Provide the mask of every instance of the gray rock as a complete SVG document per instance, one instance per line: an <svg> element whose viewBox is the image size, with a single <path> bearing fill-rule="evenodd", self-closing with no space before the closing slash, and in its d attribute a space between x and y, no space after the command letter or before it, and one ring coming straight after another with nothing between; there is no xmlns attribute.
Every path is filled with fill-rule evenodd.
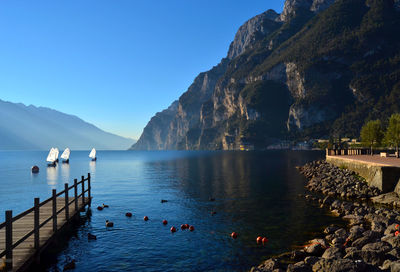
<svg viewBox="0 0 400 272"><path fill-rule="evenodd" d="M386 242L382 241L380 242L370 243L363 246L362 249L364 251L373 250L386 253L387 252L391 250L392 248L390 244Z"/></svg>
<svg viewBox="0 0 400 272"><path fill-rule="evenodd" d="M343 255L340 249L336 247L333 247L326 249L322 256L322 258L327 259L337 259L342 258Z"/></svg>
<svg viewBox="0 0 400 272"><path fill-rule="evenodd" d="M357 260L356 261L348 259L321 259L321 260L317 262L313 265L312 270L315 272L325 271L334 272L358 272L365 271L366 265L363 261Z"/></svg>
<svg viewBox="0 0 400 272"><path fill-rule="evenodd" d="M316 256L321 256L321 255L324 251L324 250L321 244L317 243L315 244L313 244L305 248L305 252L306 252L311 255Z"/></svg>
<svg viewBox="0 0 400 272"><path fill-rule="evenodd" d="M385 258L385 254L382 252L377 251L373 250L359 250L348 253L344 257L344 259L349 259L356 260L361 259L365 262L377 266L375 265L380 265L384 262Z"/></svg>
<svg viewBox="0 0 400 272"><path fill-rule="evenodd" d="M369 237L364 236L360 238L359 238L352 242L352 246L358 248L356 249L360 249L365 245L371 242L371 238Z"/></svg>
<svg viewBox="0 0 400 272"><path fill-rule="evenodd" d="M336 237L340 238L345 239L347 235L347 231L345 229L341 228L341 229L336 230L334 233Z"/></svg>
<svg viewBox="0 0 400 272"><path fill-rule="evenodd" d="M322 258L314 256L308 256L310 257L306 257L304 260L305 263L311 266L312 266L318 261Z"/></svg>
<svg viewBox="0 0 400 272"><path fill-rule="evenodd" d="M400 261L395 261L397 262L392 262L390 266L390 271L393 272L400 272Z"/></svg>
<svg viewBox="0 0 400 272"><path fill-rule="evenodd" d="M311 272L312 270L310 266L308 265L303 261L293 264L289 264L287 270L287 272Z"/></svg>
<svg viewBox="0 0 400 272"><path fill-rule="evenodd" d="M400 236L385 236L381 238L381 241L387 242L388 243L394 248L400 247Z"/></svg>
<svg viewBox="0 0 400 272"><path fill-rule="evenodd" d="M324 229L324 233L327 234L333 234L336 230L340 229L338 227L334 225L331 225L329 226Z"/></svg>
<svg viewBox="0 0 400 272"><path fill-rule="evenodd" d="M302 250L294 250L296 251L292 251L291 259L297 261L304 260L305 257L307 257L307 253Z"/></svg>
<svg viewBox="0 0 400 272"><path fill-rule="evenodd" d="M399 224L397 223L392 223L394 224L389 225L384 232L384 235L388 235L393 233L397 230L396 227Z"/></svg>
<svg viewBox="0 0 400 272"><path fill-rule="evenodd" d="M273 258L266 260L264 263L257 267L258 270L256 271L272 271L276 269L279 269L279 263L277 259L271 259Z"/></svg>

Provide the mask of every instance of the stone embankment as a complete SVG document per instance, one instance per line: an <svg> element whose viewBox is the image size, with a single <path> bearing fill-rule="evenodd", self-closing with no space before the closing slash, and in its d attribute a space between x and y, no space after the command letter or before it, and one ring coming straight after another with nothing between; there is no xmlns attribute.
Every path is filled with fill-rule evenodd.
<svg viewBox="0 0 400 272"><path fill-rule="evenodd" d="M379 189L368 187L364 180L354 172L346 169L342 169L322 161L317 161L298 168L307 177L308 183L305 187L314 193L303 196L309 201L331 211L333 215L342 217L349 225L345 228L333 225L327 226L321 236L310 241L299 250L295 250L270 259L259 266L252 268L252 272L261 271L272 271L276 272L285 271L327 271L331 272L348 271L400 271L400 212L394 209L391 201L386 201L386 205L375 206L371 200L383 198Z"/></svg>

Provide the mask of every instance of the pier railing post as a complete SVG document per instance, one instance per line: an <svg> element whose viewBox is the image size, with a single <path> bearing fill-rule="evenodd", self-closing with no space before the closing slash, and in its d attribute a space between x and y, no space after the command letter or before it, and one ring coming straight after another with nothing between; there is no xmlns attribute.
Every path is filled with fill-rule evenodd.
<svg viewBox="0 0 400 272"><path fill-rule="evenodd" d="M39 240L40 236L39 225L39 210L40 200L39 198L35 198L34 201L34 247L35 249L39 249Z"/></svg>
<svg viewBox="0 0 400 272"><path fill-rule="evenodd" d="M53 225L53 232L56 232L57 230L57 204L56 189L53 189L52 192L52 209Z"/></svg>
<svg viewBox="0 0 400 272"><path fill-rule="evenodd" d="M85 206L85 187L84 185L85 181L84 176L81 176L81 178L82 184L81 182L82 190L82 205L84 209Z"/></svg>
<svg viewBox="0 0 400 272"><path fill-rule="evenodd" d="M6 265L6 271L12 271L13 263L12 261L13 257L13 250L12 245L13 247L12 236L12 212L11 210L7 210L5 213L6 219L6 235L5 239L6 253L6 261L5 259Z"/></svg>
<svg viewBox="0 0 400 272"><path fill-rule="evenodd" d="M74 197L75 203L75 212L78 212L78 190L77 179L74 179L74 191L75 199Z"/></svg>
<svg viewBox="0 0 400 272"><path fill-rule="evenodd" d="M69 219L69 196L68 187L68 183L66 183L64 184L65 196L65 218L67 222Z"/></svg>
<svg viewBox="0 0 400 272"><path fill-rule="evenodd" d="M91 205L91 176L89 172L88 174L88 202L89 200L88 204L90 208Z"/></svg>

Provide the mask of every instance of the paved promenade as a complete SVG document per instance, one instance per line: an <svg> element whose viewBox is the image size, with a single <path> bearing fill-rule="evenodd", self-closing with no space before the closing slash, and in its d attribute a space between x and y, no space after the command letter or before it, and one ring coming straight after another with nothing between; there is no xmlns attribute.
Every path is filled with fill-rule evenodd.
<svg viewBox="0 0 400 272"><path fill-rule="evenodd" d="M380 157L380 155L372 155L374 156L368 155L342 155L338 156L330 156L332 157L336 157L357 161L380 165L383 166L391 166L400 167L400 158L392 157Z"/></svg>

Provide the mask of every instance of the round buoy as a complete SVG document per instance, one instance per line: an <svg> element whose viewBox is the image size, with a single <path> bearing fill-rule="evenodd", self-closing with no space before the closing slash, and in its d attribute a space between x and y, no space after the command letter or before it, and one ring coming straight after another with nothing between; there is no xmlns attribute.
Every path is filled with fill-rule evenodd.
<svg viewBox="0 0 400 272"><path fill-rule="evenodd" d="M186 229L189 229L189 224L184 224Z"/></svg>
<svg viewBox="0 0 400 272"><path fill-rule="evenodd" d="M215 211L211 211L211 214L212 216L216 214L216 212Z"/></svg>
<svg viewBox="0 0 400 272"><path fill-rule="evenodd" d="M170 231L173 233L176 232L176 228L174 227L175 226L171 227Z"/></svg>
<svg viewBox="0 0 400 272"><path fill-rule="evenodd" d="M189 226L189 230L192 231L194 231L194 226Z"/></svg>
<svg viewBox="0 0 400 272"><path fill-rule="evenodd" d="M400 231L396 231L395 234L395 236L398 236L400 233Z"/></svg>
<svg viewBox="0 0 400 272"><path fill-rule="evenodd" d="M32 166L31 171L33 173L38 173L39 171L39 167L35 165L36 166Z"/></svg>
<svg viewBox="0 0 400 272"><path fill-rule="evenodd" d="M259 238L258 236L256 240L257 244L263 243L262 242L262 240L263 238L259 236Z"/></svg>
<svg viewBox="0 0 400 272"><path fill-rule="evenodd" d="M110 221L106 220L106 227L113 227L114 225L114 223Z"/></svg>
<svg viewBox="0 0 400 272"><path fill-rule="evenodd" d="M104 209L103 208L102 206L98 206L97 209L98 210L100 211Z"/></svg>
<svg viewBox="0 0 400 272"><path fill-rule="evenodd" d="M268 238L264 237L262 239L262 244L264 245L268 243Z"/></svg>
<svg viewBox="0 0 400 272"><path fill-rule="evenodd" d="M127 217L132 217L132 213L128 212L125 214Z"/></svg>
<svg viewBox="0 0 400 272"><path fill-rule="evenodd" d="M395 229L399 229L400 225L398 224L396 224L395 227Z"/></svg>
<svg viewBox="0 0 400 272"><path fill-rule="evenodd" d="M168 221L166 220L164 220L162 221L163 225L167 225L168 223Z"/></svg>
<svg viewBox="0 0 400 272"><path fill-rule="evenodd" d="M181 230L183 230L187 229L186 225L184 224L181 225Z"/></svg>
<svg viewBox="0 0 400 272"><path fill-rule="evenodd" d="M238 235L236 232L232 232L231 235L232 238L235 239L239 236Z"/></svg>
<svg viewBox="0 0 400 272"><path fill-rule="evenodd" d="M149 220L148 216L144 216L144 221L148 221Z"/></svg>

